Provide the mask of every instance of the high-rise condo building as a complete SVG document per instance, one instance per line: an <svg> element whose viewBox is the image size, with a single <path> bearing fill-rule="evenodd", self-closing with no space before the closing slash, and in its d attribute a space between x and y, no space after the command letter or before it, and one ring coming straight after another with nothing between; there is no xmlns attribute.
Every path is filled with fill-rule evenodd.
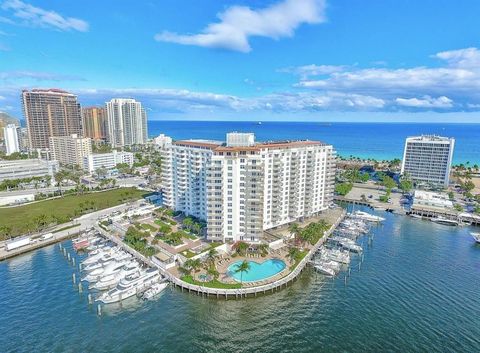
<svg viewBox="0 0 480 353"><path fill-rule="evenodd" d="M74 165L83 166L84 157L88 156L92 154L92 150L91 139L77 136L75 133L70 136L54 137L50 137L50 149L53 154L53 159L64 165Z"/></svg>
<svg viewBox="0 0 480 353"><path fill-rule="evenodd" d="M3 129L6 152L7 156L13 154L11 153L20 152L19 133L19 129L21 129L14 124L10 124L3 128Z"/></svg>
<svg viewBox="0 0 480 353"><path fill-rule="evenodd" d="M409 137L406 140L402 164L401 173L409 176L411 180L417 183L429 184L439 186L448 186L453 155L455 140L451 138L429 135L421 135L423 136Z"/></svg>
<svg viewBox="0 0 480 353"><path fill-rule="evenodd" d="M265 230L273 228L315 215L328 208L333 199L335 171L335 152L332 146L315 141L293 141L253 143L250 133L240 137L238 132L233 146L217 142L196 140L174 142L171 147L164 151L162 174L164 201L167 206L207 220L207 235L210 240L227 241L245 240L251 242L261 242Z"/></svg>
<svg viewBox="0 0 480 353"><path fill-rule="evenodd" d="M105 107L87 107L82 109L83 135L84 137L88 137L95 141L105 141L107 137L107 126L106 111Z"/></svg>
<svg viewBox="0 0 480 353"><path fill-rule="evenodd" d="M22 91L22 101L24 114L27 124L29 140L29 147L33 149L45 149L49 147L50 137L57 136L68 136L72 134L82 135L81 113L79 104L75 95L58 89L34 89L30 91L26 90Z"/></svg>
<svg viewBox="0 0 480 353"><path fill-rule="evenodd" d="M138 102L133 99L112 99L111 101L106 103L107 121L107 130L108 142L114 147L119 147L128 146L136 144L145 144L148 138L146 113L140 102Z"/></svg>
<svg viewBox="0 0 480 353"><path fill-rule="evenodd" d="M207 191L206 187L207 173L213 153L214 148L221 146L221 142L205 140L186 140L184 141L178 141L173 143L162 150L162 181L164 196L164 203L171 208L199 218L206 220L207 216Z"/></svg>

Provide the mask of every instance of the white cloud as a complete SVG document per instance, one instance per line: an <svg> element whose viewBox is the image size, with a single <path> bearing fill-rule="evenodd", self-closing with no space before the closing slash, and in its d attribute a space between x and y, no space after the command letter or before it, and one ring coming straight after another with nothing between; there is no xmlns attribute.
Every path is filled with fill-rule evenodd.
<svg viewBox="0 0 480 353"><path fill-rule="evenodd" d="M312 64L310 65L300 66L296 67L292 67L284 68L277 71L281 72L290 73L300 76L301 79L304 80L312 76L328 75L336 72L340 72L345 70L347 66L335 65L318 65Z"/></svg>
<svg viewBox="0 0 480 353"><path fill-rule="evenodd" d="M457 107L474 109L471 104L480 104L480 50L476 48L446 51L435 54L433 58L440 60L440 66L436 67L421 66L417 67L393 69L372 67L368 68L340 67L329 74L323 74L327 77L310 77L305 73L305 77L293 86L306 90L315 90L320 92L331 91L360 94L379 98L396 105L412 107L421 109L430 108L439 108L444 109ZM302 66L297 70L301 72ZM438 98L425 98L427 97L440 97Z"/></svg>
<svg viewBox="0 0 480 353"><path fill-rule="evenodd" d="M219 22L209 24L201 33L184 35L166 31L155 35L155 39L159 41L213 48L218 48L244 52L249 52L251 48L249 38L255 36L277 39L284 37L292 37L296 29L302 24L313 24L325 22L325 0L284 0L278 3L262 9L254 10L245 6L233 6L218 14Z"/></svg>
<svg viewBox="0 0 480 353"><path fill-rule="evenodd" d="M78 76L72 75L68 75L53 73L46 72L28 71L7 71L5 72L0 72L0 80L10 81L11 80L15 81L25 79L29 79L37 81L80 81L85 80Z"/></svg>
<svg viewBox="0 0 480 353"><path fill-rule="evenodd" d="M446 96L442 96L437 98L433 98L429 96L425 96L422 98L396 98L396 103L402 106L418 108L449 108L453 107L453 101Z"/></svg>
<svg viewBox="0 0 480 353"><path fill-rule="evenodd" d="M65 17L54 11L44 9L30 5L20 0L5 0L1 6L3 10L12 12L13 17L20 20L27 25L37 27L45 27L52 28L63 31L74 30L82 32L88 31L90 25L85 21L77 18L69 17ZM8 23L16 23L11 19L2 17L2 21Z"/></svg>
<svg viewBox="0 0 480 353"><path fill-rule="evenodd" d="M169 89L142 89L131 88L127 89L86 89L74 91L82 99L87 99L89 103L95 101L105 101L115 97L132 97L144 102L146 106L153 106L159 111L164 110L181 112L209 110L207 111L258 112L272 111L279 112L303 112L326 110L353 111L358 110L376 110L385 106L386 102L384 100L369 96L332 92L321 93L313 92L287 92L270 94L262 96L246 98L230 95L219 94L208 92L196 92L187 90Z"/></svg>

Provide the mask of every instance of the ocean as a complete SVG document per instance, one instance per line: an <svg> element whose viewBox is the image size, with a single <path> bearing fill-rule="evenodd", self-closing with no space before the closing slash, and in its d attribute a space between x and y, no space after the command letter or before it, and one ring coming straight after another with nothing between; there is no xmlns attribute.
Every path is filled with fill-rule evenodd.
<svg viewBox="0 0 480 353"><path fill-rule="evenodd" d="M318 140L334 145L339 155L346 157L352 156L382 160L387 159L402 158L405 138L411 136L425 134L433 134L455 138L454 164L467 163L480 165L480 124L457 124L389 123L331 123L309 122L264 122L260 123L248 121L237 122L213 121L157 121L148 121L149 134L151 138L163 133L177 140L195 138L225 140L225 134L232 131L247 132L254 132L258 141L303 139Z"/></svg>
<svg viewBox="0 0 480 353"><path fill-rule="evenodd" d="M0 352L16 352L273 352L480 352L480 245L476 245L469 233L474 228L445 226L384 212L375 212L386 218L384 224L373 229L373 239L370 244L366 238L360 241L364 248L364 261L359 269L359 256L353 258L350 275L345 284L344 273L332 280L310 270L305 271L293 285L279 292L256 298L226 301L206 298L168 287L155 301L141 302L135 298L126 301L121 305L105 306L101 317L96 314L96 308L88 305L86 290L81 294L72 283L72 273L79 271L69 265L56 244L0 263ZM67 240L64 244L71 252L71 242Z"/></svg>

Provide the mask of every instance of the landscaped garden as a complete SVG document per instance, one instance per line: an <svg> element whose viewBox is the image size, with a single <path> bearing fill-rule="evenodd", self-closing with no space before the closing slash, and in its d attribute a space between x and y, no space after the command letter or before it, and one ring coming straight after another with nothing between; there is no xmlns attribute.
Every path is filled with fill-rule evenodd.
<svg viewBox="0 0 480 353"><path fill-rule="evenodd" d="M71 195L49 200L37 202L21 206L0 208L0 240L21 235L27 233L40 231L54 225L65 223L84 214L119 205L125 202L135 200L141 198L146 192L131 188L120 188L101 192L97 192L78 195Z"/></svg>

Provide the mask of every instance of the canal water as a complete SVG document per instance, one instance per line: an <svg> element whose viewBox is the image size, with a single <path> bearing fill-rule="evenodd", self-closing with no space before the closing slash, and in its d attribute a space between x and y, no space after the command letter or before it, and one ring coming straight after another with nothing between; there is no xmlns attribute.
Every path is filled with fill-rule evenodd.
<svg viewBox="0 0 480 353"><path fill-rule="evenodd" d="M132 299L120 306L104 307L102 317L97 316L95 307L89 307L86 290L80 294L72 282L73 269L55 245L0 263L0 351L5 352L241 352L480 352L480 246L475 244L469 234L470 227L450 227L381 212L386 219L384 225L374 228L372 242L364 241L364 260L359 270L358 258L354 259L350 276L345 284L344 273L332 281L310 271L305 272L293 286L272 295L236 301L207 299L168 288L157 300L145 303Z"/></svg>

